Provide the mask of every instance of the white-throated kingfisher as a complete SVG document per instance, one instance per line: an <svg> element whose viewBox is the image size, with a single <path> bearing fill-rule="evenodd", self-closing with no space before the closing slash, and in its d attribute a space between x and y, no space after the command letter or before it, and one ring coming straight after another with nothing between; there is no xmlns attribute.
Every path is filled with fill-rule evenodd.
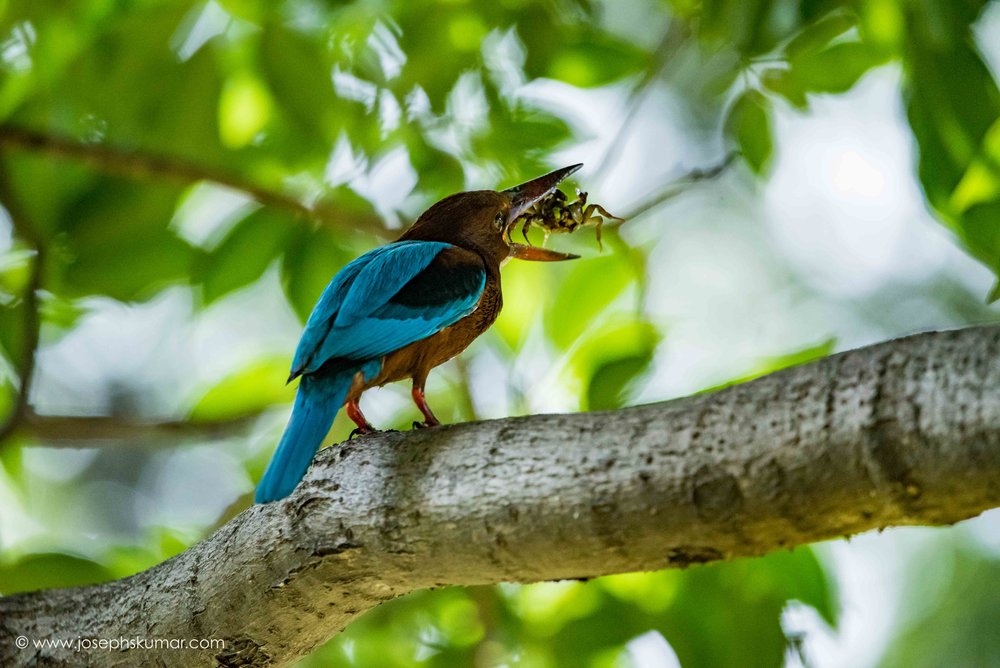
<svg viewBox="0 0 1000 668"><path fill-rule="evenodd" d="M414 425L431 427L440 424L425 401L424 388L429 371L460 353L493 324L502 307L500 267L509 258L540 261L567 260L577 256L510 242L510 230L518 216L582 166L578 163L503 191L472 191L455 194L432 205L396 241L368 252L349 263L334 276L311 313L294 356L289 381L301 376L291 416L275 453L256 490L255 500L260 504L287 497L299 483L342 405L361 434L374 432L357 404L364 390L398 380L412 379L412 396L425 421Z"/></svg>

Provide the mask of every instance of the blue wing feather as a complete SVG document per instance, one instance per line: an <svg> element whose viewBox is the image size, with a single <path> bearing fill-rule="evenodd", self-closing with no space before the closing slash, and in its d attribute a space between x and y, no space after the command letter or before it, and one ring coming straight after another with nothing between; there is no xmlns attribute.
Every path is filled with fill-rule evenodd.
<svg viewBox="0 0 1000 668"><path fill-rule="evenodd" d="M363 267L371 260L371 256L383 251L384 247L380 247L358 257L343 267L331 280L311 312L297 346L292 363L292 374L296 375L304 371L309 362L309 358L315 354L326 336L348 289Z"/></svg>
<svg viewBox="0 0 1000 668"><path fill-rule="evenodd" d="M381 247L363 255L343 268L329 284L308 321L293 362L293 373L312 372L332 358L365 359L377 358L426 337L456 322L473 311L482 293L485 283L485 270L480 270L470 283L471 290L454 296L443 303L416 306L392 303L391 299L409 282L426 269L443 250L453 247L447 243L423 241L404 241Z"/></svg>
<svg viewBox="0 0 1000 668"><path fill-rule="evenodd" d="M427 267L450 244L439 242L415 241L404 241L382 247L384 252L374 254L370 261L364 265L346 292L334 322L335 327L346 327L368 315L376 308L385 303L405 285Z"/></svg>

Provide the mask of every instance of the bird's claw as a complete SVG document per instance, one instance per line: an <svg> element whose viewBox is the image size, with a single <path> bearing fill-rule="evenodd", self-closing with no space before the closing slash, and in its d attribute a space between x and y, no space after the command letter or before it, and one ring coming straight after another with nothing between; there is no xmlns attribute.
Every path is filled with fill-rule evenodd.
<svg viewBox="0 0 1000 668"><path fill-rule="evenodd" d="M399 430L393 429L388 429L380 430L369 426L368 430L358 427L351 431L348 437L349 441L358 436L363 436L371 434L392 433L399 433Z"/></svg>
<svg viewBox="0 0 1000 668"><path fill-rule="evenodd" d="M413 424L413 429L424 429L439 426L439 423L435 423L414 421Z"/></svg>
<svg viewBox="0 0 1000 668"><path fill-rule="evenodd" d="M348 439L349 441L358 436L363 436L371 434L378 433L378 430L371 426L370 424L365 427L357 427L350 432Z"/></svg>

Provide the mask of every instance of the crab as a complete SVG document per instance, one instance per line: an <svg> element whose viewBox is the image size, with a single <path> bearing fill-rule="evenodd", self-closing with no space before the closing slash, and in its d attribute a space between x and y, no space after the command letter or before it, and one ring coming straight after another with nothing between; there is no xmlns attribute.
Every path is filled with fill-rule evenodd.
<svg viewBox="0 0 1000 668"><path fill-rule="evenodd" d="M623 219L611 214L599 204L587 204L588 193L578 190L575 201L567 202L567 194L557 189L534 204L517 218L513 225L522 224L522 234L527 242L529 227L539 227L543 229L546 240L551 233L572 233L579 227L594 223L598 247L603 248L601 241L601 227L607 219L622 221Z"/></svg>

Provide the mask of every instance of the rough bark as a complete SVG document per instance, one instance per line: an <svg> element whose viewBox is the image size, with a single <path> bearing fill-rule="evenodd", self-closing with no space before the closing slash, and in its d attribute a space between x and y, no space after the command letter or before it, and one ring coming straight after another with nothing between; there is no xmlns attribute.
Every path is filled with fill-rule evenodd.
<svg viewBox="0 0 1000 668"><path fill-rule="evenodd" d="M321 451L297 493L282 502L248 509L203 542L159 566L126 579L90 587L39 592L0 598L0 666L91 662L106 665L282 665L304 655L368 609L405 592L436 585L551 580L672 567L752 555L891 525L954 523L1000 504L1000 326L912 336L839 355L709 394L613 412L532 416L373 436ZM73 649L16 649L14 640L22 635L30 639L93 637L223 638L225 649L73 653Z"/></svg>

